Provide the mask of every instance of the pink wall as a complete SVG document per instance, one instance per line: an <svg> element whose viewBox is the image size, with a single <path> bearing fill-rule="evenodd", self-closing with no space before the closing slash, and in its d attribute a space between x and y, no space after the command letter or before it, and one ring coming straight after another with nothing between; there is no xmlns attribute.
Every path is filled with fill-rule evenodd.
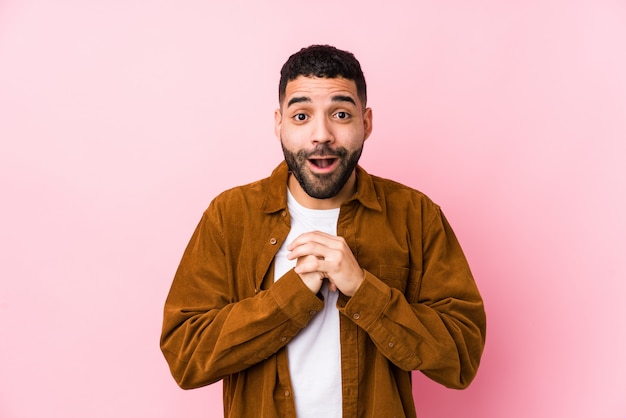
<svg viewBox="0 0 626 418"><path fill-rule="evenodd" d="M459 234L485 299L489 318L488 342L481 370L473 386L462 392L446 390L416 374L415 398L422 417L526 418L531 417L626 417L626 262L626 163L626 4L620 0L443 1L331 2L243 2L115 0L0 1L0 410L2 418L218 417L221 410L220 385L185 393L174 385L158 347L162 306L181 253L203 209L218 191L265 176L282 157L272 129L279 67L291 52L310 43L330 43L354 51L364 65L376 124L361 161L369 171L400 180L424 191L441 204Z"/></svg>

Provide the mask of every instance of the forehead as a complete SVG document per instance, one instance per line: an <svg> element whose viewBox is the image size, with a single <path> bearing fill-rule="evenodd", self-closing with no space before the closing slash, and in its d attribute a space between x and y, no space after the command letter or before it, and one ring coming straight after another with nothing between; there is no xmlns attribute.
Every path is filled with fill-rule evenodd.
<svg viewBox="0 0 626 418"><path fill-rule="evenodd" d="M332 78L309 77L305 76L298 76L297 78L288 82L285 89L285 99L283 104L289 103L290 99L297 97L308 98L311 102L320 101L331 101L334 96L340 95L352 97L356 103L360 103L357 92L356 83L352 80L346 79L342 77Z"/></svg>

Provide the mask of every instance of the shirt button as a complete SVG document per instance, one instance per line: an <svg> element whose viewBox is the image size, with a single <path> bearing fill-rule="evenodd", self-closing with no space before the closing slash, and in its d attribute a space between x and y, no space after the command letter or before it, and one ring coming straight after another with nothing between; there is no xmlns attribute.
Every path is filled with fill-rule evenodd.
<svg viewBox="0 0 626 418"><path fill-rule="evenodd" d="M288 397L290 396L290 392L289 390L285 390L284 395L286 396L284 397Z"/></svg>
<svg viewBox="0 0 626 418"><path fill-rule="evenodd" d="M283 211L281 214L281 215L283 218L287 216L287 211Z"/></svg>
<svg viewBox="0 0 626 418"><path fill-rule="evenodd" d="M287 341L287 337L283 337L285 336L281 337L281 342L286 342Z"/></svg>
<svg viewBox="0 0 626 418"><path fill-rule="evenodd" d="M360 314L358 313L356 313L352 315L353 319L358 320L360 319Z"/></svg>
<svg viewBox="0 0 626 418"><path fill-rule="evenodd" d="M275 238L271 238L270 240L270 244L273 245L274 245L278 242L277 241Z"/></svg>
<svg viewBox="0 0 626 418"><path fill-rule="evenodd" d="M389 348L392 348L396 345L392 342L389 342L388 345Z"/></svg>
<svg viewBox="0 0 626 418"><path fill-rule="evenodd" d="M310 310L309 313L312 317L314 315L318 312L314 310Z"/></svg>

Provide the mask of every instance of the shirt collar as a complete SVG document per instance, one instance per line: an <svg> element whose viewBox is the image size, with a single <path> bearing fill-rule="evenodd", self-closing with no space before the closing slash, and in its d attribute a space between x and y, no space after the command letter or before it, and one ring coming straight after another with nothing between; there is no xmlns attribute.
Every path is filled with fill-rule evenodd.
<svg viewBox="0 0 626 418"><path fill-rule="evenodd" d="M287 208L287 186L289 171L286 162L282 161L274 170L265 184L264 194L265 198L262 205L262 210L267 213L273 213ZM357 182L357 190L355 194L344 203L345 204L354 200L358 200L362 205L370 209L378 211L382 210L374 184L372 176L365 171L362 167L356 166Z"/></svg>

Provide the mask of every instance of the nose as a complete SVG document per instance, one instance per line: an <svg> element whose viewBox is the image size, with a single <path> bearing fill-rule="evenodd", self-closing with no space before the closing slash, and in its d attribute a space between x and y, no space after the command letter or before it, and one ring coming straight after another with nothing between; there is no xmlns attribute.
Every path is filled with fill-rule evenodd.
<svg viewBox="0 0 626 418"><path fill-rule="evenodd" d="M322 143L329 143L334 141L334 136L332 132L332 128L328 119L324 117L319 117L314 123L312 135L311 139L313 143L317 144Z"/></svg>

